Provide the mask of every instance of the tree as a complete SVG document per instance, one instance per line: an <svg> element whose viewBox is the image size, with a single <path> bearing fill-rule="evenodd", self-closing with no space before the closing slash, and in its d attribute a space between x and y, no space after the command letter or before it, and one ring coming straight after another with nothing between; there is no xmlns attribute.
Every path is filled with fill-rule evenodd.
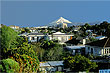
<svg viewBox="0 0 110 73"><path fill-rule="evenodd" d="M14 43L16 39L17 35L17 32L16 32L12 29L11 28L4 25L1 27L1 33L0 37L1 41L1 50L2 54L1 52L2 57L5 57L5 53L10 49L12 48L10 47L14 47Z"/></svg>
<svg viewBox="0 0 110 73"><path fill-rule="evenodd" d="M21 37L17 36L17 32L16 32L12 29L6 26L3 26L1 29L2 32L0 36L1 40L1 47L2 55L1 53L2 59L6 58L10 58L14 60L19 63L20 68L20 72L23 72L21 71L26 72L37 72L39 65L39 61L37 55L33 49L31 44L28 44L27 38L23 37ZM9 62L7 61L6 61L7 63Z"/></svg>
<svg viewBox="0 0 110 73"><path fill-rule="evenodd" d="M73 71L75 72L84 71L89 71L91 69L95 69L97 66L95 62L91 62L88 58L85 57L80 55L77 55L73 57L71 56L70 56L66 58L64 58L64 66L65 68L69 68Z"/></svg>
<svg viewBox="0 0 110 73"><path fill-rule="evenodd" d="M4 59L0 61L0 68L1 72L2 72L6 73L4 72L9 73L16 73L14 72L19 73L19 68L20 70L19 64L15 61L9 58L8 59Z"/></svg>
<svg viewBox="0 0 110 73"><path fill-rule="evenodd" d="M42 61L43 61L43 58L45 51L46 50L40 47L41 43L39 42L40 43L33 42L35 43L31 43L33 48L33 49L38 56L39 60Z"/></svg>
<svg viewBox="0 0 110 73"><path fill-rule="evenodd" d="M2 25L1 32L1 48L2 48L6 49L3 51L8 51L6 50L11 49L9 48L13 45L11 45L14 40L16 39L17 33L18 32L16 32L12 29L11 28L4 25L3 27Z"/></svg>
<svg viewBox="0 0 110 73"><path fill-rule="evenodd" d="M31 45L26 42L25 42L20 46L18 47L20 48L14 48L9 50L7 53L8 56L18 62L20 66L20 72L23 72L21 71L26 72L36 72L38 70L39 66L39 61L37 55L33 49Z"/></svg>
<svg viewBox="0 0 110 73"><path fill-rule="evenodd" d="M26 33L24 32L29 33L32 32L27 28L23 28L21 31L21 33Z"/></svg>
<svg viewBox="0 0 110 73"><path fill-rule="evenodd" d="M110 23L109 23L106 30L106 36L109 37L110 37Z"/></svg>
<svg viewBox="0 0 110 73"><path fill-rule="evenodd" d="M50 61L48 60L57 61L62 59L63 49L61 45L57 44L55 44L54 47L51 48L47 50L46 51L43 58L44 58L44 60Z"/></svg>
<svg viewBox="0 0 110 73"><path fill-rule="evenodd" d="M55 42L46 40L42 42L40 46L42 48L43 48L44 53L43 51L42 54L43 55L42 58L44 61L53 60L51 61L56 60L61 60L63 58L61 57L63 53L63 45L61 45Z"/></svg>

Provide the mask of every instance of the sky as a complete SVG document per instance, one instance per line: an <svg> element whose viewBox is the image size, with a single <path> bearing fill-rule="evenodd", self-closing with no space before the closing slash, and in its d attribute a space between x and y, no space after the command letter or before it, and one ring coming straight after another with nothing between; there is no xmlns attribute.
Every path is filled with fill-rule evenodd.
<svg viewBox="0 0 110 73"><path fill-rule="evenodd" d="M31 27L44 26L60 18L61 17L65 17L63 18L67 19L72 22L89 22L102 21L106 21L110 22L110 1L98 0L91 1L85 0L77 0L79 1L73 0L59 0L61 1L56 0L52 1L46 0L37 1L39 0L2 0L0 6L1 11L0 14L0 23L3 24L8 25L6 26L12 25L16 25L22 27Z"/></svg>

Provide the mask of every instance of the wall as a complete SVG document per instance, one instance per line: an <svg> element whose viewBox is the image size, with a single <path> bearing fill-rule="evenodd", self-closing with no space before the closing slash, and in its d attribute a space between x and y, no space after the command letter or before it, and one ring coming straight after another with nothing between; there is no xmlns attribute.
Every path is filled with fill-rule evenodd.
<svg viewBox="0 0 110 73"><path fill-rule="evenodd" d="M99 47L86 45L85 52L87 55L89 51L89 54L91 54L91 48L93 48L93 55L95 56L102 55L102 47ZM88 51L88 47L90 47L89 49Z"/></svg>
<svg viewBox="0 0 110 73"><path fill-rule="evenodd" d="M110 51L109 53L110 49L109 51L110 47L104 47L106 48L101 47L93 46L86 45L85 52L87 55L89 51L91 54L91 48L93 48L93 55L97 56L106 55L110 55ZM105 53L105 49L108 49L108 53ZM88 47L90 47L90 50L88 50Z"/></svg>

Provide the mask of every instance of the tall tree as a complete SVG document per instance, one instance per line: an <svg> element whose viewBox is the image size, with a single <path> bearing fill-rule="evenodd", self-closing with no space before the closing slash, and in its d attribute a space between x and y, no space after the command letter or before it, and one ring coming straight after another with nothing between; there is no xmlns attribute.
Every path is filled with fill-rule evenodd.
<svg viewBox="0 0 110 73"><path fill-rule="evenodd" d="M8 48L9 50L12 45L13 47L12 43L14 42L15 39L16 41L17 33L18 32L16 32L12 29L11 28L4 25L1 27L1 33L0 37L1 41L1 51L3 52L7 52L8 50Z"/></svg>

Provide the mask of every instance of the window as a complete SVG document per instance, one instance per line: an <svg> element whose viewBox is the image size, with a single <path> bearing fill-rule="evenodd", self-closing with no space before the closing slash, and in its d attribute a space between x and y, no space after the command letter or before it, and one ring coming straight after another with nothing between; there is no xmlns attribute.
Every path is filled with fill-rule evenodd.
<svg viewBox="0 0 110 73"><path fill-rule="evenodd" d="M105 55L106 53L106 48L105 50Z"/></svg>
<svg viewBox="0 0 110 73"><path fill-rule="evenodd" d="M91 48L91 54L93 54L93 48Z"/></svg>
<svg viewBox="0 0 110 73"><path fill-rule="evenodd" d="M109 54L110 52L110 47L109 49Z"/></svg>
<svg viewBox="0 0 110 73"><path fill-rule="evenodd" d="M71 38L69 35L68 39L70 40Z"/></svg>
<svg viewBox="0 0 110 73"><path fill-rule="evenodd" d="M109 49L107 49L107 55L109 53Z"/></svg>
<svg viewBox="0 0 110 73"><path fill-rule="evenodd" d="M110 51L109 49L105 49L105 54L108 54Z"/></svg>
<svg viewBox="0 0 110 73"><path fill-rule="evenodd" d="M88 47L88 52L90 49L90 47Z"/></svg>
<svg viewBox="0 0 110 73"><path fill-rule="evenodd" d="M34 38L33 36L31 40L34 40Z"/></svg>

